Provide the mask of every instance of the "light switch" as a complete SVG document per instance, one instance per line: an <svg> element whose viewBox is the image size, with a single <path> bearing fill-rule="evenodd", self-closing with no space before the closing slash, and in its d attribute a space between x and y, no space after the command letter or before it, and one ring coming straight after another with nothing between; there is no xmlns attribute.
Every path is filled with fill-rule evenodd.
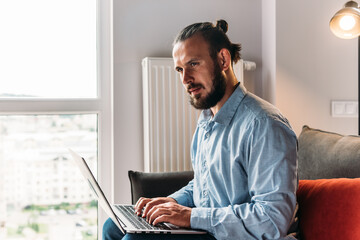
<svg viewBox="0 0 360 240"><path fill-rule="evenodd" d="M332 110L332 117L358 117L358 102L356 101L333 101L331 102Z"/></svg>

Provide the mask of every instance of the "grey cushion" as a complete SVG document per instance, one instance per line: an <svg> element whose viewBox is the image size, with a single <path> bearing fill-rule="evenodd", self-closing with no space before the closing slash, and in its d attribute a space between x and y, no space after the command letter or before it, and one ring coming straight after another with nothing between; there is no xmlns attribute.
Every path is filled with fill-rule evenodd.
<svg viewBox="0 0 360 240"><path fill-rule="evenodd" d="M193 171L172 172L156 173L149 173L132 171L130 170L128 174L130 181L131 186L131 190L132 204L135 204L140 197L146 197L150 198L157 197L162 197L167 196L178 190L184 186L188 184L189 181L193 179L194 175Z"/></svg>
<svg viewBox="0 0 360 240"><path fill-rule="evenodd" d="M298 140L299 147L298 152L298 159L299 167L298 171L300 179L314 179L337 178L355 178L360 177L360 136L346 136L335 133L328 132L304 126Z"/></svg>

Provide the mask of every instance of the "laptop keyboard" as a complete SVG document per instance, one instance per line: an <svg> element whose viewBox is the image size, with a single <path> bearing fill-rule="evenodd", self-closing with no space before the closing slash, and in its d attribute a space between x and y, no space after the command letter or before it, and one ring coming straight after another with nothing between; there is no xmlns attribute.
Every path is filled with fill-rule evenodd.
<svg viewBox="0 0 360 240"><path fill-rule="evenodd" d="M157 230L169 230L169 229L165 224L161 223L160 223L155 226L152 225L147 222L146 221L145 219L140 216L136 215L135 212L134 207L130 205L115 205L116 208L124 215L128 218L128 219L133 225L135 227L138 229Z"/></svg>

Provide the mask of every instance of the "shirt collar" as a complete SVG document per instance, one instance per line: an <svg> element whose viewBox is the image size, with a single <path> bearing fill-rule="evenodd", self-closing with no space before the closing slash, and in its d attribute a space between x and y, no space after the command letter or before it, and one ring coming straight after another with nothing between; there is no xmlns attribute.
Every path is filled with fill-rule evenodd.
<svg viewBox="0 0 360 240"><path fill-rule="evenodd" d="M225 103L214 117L213 117L212 113L210 109L203 110L199 118L198 123L200 126L205 124L210 121L213 121L219 123L219 124L228 125L232 119L240 103L244 97L247 93L247 91L245 87L240 83L236 88L233 93Z"/></svg>

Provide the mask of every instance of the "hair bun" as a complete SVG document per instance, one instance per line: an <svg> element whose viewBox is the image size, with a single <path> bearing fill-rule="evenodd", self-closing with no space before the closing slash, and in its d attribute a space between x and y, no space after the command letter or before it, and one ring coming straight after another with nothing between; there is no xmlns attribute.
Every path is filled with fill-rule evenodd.
<svg viewBox="0 0 360 240"><path fill-rule="evenodd" d="M228 24L225 20L221 19L219 20L217 20L216 26L219 30L220 29L225 33L227 32L228 28Z"/></svg>

